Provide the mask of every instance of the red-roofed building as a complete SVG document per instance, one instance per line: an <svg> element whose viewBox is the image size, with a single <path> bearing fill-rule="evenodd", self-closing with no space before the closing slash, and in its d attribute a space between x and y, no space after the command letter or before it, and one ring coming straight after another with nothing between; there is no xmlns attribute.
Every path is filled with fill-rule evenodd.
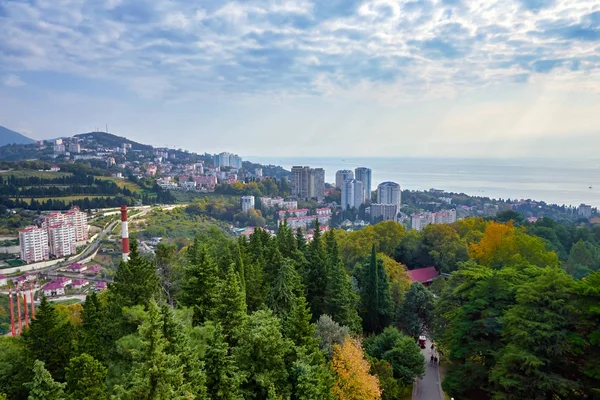
<svg viewBox="0 0 600 400"><path fill-rule="evenodd" d="M86 275L95 275L99 274L102 268L102 267L98 265L94 265L86 269L85 274Z"/></svg>
<svg viewBox="0 0 600 400"><path fill-rule="evenodd" d="M45 285L43 288L44 295L49 297L52 296L64 295L65 293L64 287L62 283L57 281L53 281Z"/></svg>
<svg viewBox="0 0 600 400"><path fill-rule="evenodd" d="M78 279L74 281L73 281L72 285L73 289L80 289L84 286L88 285L89 283L89 281L84 279Z"/></svg>
<svg viewBox="0 0 600 400"><path fill-rule="evenodd" d="M107 283L102 281L100 281L96 283L95 288L98 291L102 291L106 289L107 289Z"/></svg>
<svg viewBox="0 0 600 400"><path fill-rule="evenodd" d="M438 271L433 267L426 267L428 268L423 268L411 270L407 271L409 274L413 282L419 282L426 286L427 286L431 283L433 279L440 275Z"/></svg>

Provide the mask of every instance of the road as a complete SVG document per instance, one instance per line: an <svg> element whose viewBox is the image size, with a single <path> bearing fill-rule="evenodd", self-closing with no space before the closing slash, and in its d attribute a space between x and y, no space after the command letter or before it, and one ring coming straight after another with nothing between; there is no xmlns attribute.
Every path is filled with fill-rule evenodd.
<svg viewBox="0 0 600 400"><path fill-rule="evenodd" d="M444 400L442 392L439 371L438 366L430 363L431 352L430 348L432 342L428 339L426 343L426 348L421 350L421 352L425 358L425 373L422 379L417 381L414 386L412 400Z"/></svg>

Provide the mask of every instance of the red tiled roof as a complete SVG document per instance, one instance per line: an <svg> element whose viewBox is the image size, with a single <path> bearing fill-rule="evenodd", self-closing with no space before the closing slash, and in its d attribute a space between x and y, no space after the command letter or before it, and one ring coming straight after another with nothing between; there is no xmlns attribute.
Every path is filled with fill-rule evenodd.
<svg viewBox="0 0 600 400"><path fill-rule="evenodd" d="M433 267L426 267L428 268L423 268L411 270L407 271L411 277L412 281L420 282L425 283L430 281L439 275L438 271Z"/></svg>

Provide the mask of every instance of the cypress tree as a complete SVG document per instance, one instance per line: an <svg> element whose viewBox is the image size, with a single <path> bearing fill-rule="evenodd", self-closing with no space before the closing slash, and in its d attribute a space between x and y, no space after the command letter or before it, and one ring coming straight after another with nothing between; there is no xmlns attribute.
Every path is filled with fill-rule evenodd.
<svg viewBox="0 0 600 400"><path fill-rule="evenodd" d="M393 311L389 281L382 261L377 259L374 243L369 261L365 266L364 277L362 281L361 292L361 309L363 320L363 327L366 332L380 332L384 327L388 325Z"/></svg>

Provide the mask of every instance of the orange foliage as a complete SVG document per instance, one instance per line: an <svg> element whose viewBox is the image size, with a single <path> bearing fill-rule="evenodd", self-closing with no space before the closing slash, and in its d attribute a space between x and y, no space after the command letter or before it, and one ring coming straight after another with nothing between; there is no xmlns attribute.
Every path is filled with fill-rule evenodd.
<svg viewBox="0 0 600 400"><path fill-rule="evenodd" d="M347 336L343 346L334 345L334 349L332 365L336 376L335 384L333 390L334 395L340 400L370 400L381 399L381 389L377 378L369 373L370 365L365 359L362 347L358 340Z"/></svg>
<svg viewBox="0 0 600 400"><path fill-rule="evenodd" d="M479 243L472 243L469 247L470 256L478 261L482 265L490 266L495 259L503 259L510 255L515 253L514 244L514 238L516 230L511 222L504 224L491 222L487 225L483 237Z"/></svg>

